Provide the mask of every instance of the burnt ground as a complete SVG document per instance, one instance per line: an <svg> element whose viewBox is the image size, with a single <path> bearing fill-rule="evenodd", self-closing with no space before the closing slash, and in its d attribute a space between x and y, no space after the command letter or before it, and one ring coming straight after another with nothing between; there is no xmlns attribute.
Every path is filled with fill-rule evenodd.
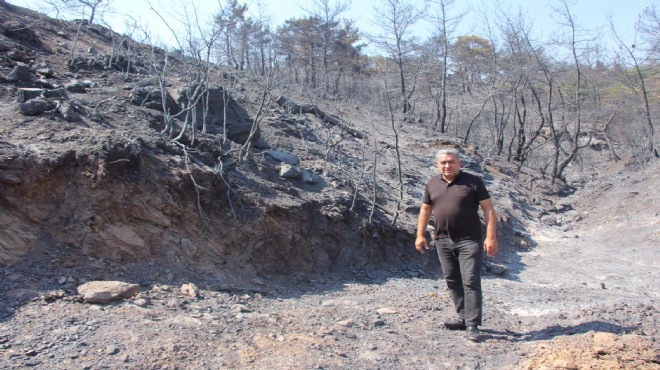
<svg viewBox="0 0 660 370"><path fill-rule="evenodd" d="M130 73L104 66L103 57L108 55L108 31L93 25L83 29L76 67L66 66L76 24L49 19L2 3L0 128L0 368L271 368L458 369L545 368L658 368L657 320L659 223L658 162L635 167L624 161L609 163L601 148L584 155L586 163L572 168L572 184L551 184L498 158L485 158L476 147L462 146L456 138L440 136L418 124L401 125L399 132L405 194L399 206L393 132L360 138L324 124L313 116L287 114L274 104L260 125L261 139L246 157L239 157L241 144L213 134L174 141L162 133L162 112L132 103L131 92L153 81L140 61ZM485 310L484 337L480 343L467 342L463 333L443 330L440 323L453 312L434 252L418 255L413 247L420 193L426 180L435 173L432 156L440 145L458 146L467 154L466 169L483 176L496 203L501 253L486 262L484 273ZM80 120L67 120L60 108L31 116L19 113L18 95L21 88L57 89L75 81L86 81L84 90L70 91L59 102L76 108ZM139 295L105 304L85 303L76 287L93 280L123 281L140 285ZM316 180L308 182L280 177L279 162L265 154L268 149L295 155ZM375 134L374 120L388 128L387 115L358 106L341 113L354 128ZM236 103L254 116L260 91L249 76L238 76ZM318 96L314 102L281 86L279 92L300 102L315 103L330 113L334 106ZM375 144L379 149L376 208L372 202L374 183L369 162ZM19 62L26 65L36 80L15 81L6 77ZM198 295L183 293L183 283L198 286ZM9 32L17 27L35 32Z"/></svg>
<svg viewBox="0 0 660 370"><path fill-rule="evenodd" d="M604 240L597 221L601 215L588 215L574 230L564 231L540 226L534 235L539 244L521 255L517 275L501 277L487 275L484 281L485 301L484 339L479 343L468 342L462 332L451 332L441 328L442 319L452 316L452 307L443 281L436 275L407 267L359 268L346 272L249 279L238 286L208 279L193 268L164 271L165 276L153 276L160 269L153 264L119 265L88 257L74 264L78 252L64 246L34 252L25 261L2 269L4 297L26 302L6 309L2 323L3 368L35 367L40 368L311 368L418 369L477 368L490 369L513 368L657 368L657 265L653 258L657 245L657 219L640 217L639 227L629 230L639 235L646 231L647 240L625 240L611 235ZM131 299L102 306L82 302L78 296L67 293L79 280L112 279L142 283L142 293ZM180 292L180 286L193 280L202 288L195 299ZM429 265L436 266L432 251L421 258Z"/></svg>

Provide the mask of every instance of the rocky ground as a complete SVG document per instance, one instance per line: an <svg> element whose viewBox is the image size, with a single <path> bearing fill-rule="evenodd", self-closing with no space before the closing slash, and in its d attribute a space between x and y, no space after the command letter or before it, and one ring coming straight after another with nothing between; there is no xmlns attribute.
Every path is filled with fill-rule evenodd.
<svg viewBox="0 0 660 370"><path fill-rule="evenodd" d="M433 369L495 369L510 368L533 369L658 369L657 265L652 258L658 240L636 247L636 257L649 262L634 269L610 256L615 245L602 243L586 235L539 229L539 245L521 257L517 277L487 277L484 282L486 316L481 343L467 342L464 333L441 329L442 320L452 316L452 307L443 282L438 276L399 266L382 269L360 269L343 273L246 280L243 287L225 286L211 280L198 280L198 290L185 286L196 271L165 271L158 284L148 277L158 266L140 265L111 265L89 257L84 268L67 268L65 262L74 257L68 248L32 256L31 260L1 269L3 298L5 302L1 325L2 368L201 368L292 369L296 368ZM106 278L141 284L141 293L131 298L106 304L87 303L74 291L81 281ZM434 266L433 252L419 257Z"/></svg>
<svg viewBox="0 0 660 370"><path fill-rule="evenodd" d="M48 19L0 2L0 229L0 368L80 369L114 368L377 369L659 369L657 334L658 262L660 196L654 190L660 186L658 162L627 168L628 161L603 164L604 153L588 152L601 160L573 169L574 184L552 184L499 159L485 158L477 149L413 123L398 127L405 192L399 204L393 133L360 137L360 132L373 132L380 113L356 106L343 113L355 131L342 131L308 115L290 115L273 102L248 157L239 157L245 114L254 117L260 94L248 77L238 80L231 106L236 131L228 141L215 131L194 139L184 135L178 142L163 134L162 112L143 103L142 89L154 83L145 60L133 60L135 70L121 72L121 66L107 67L109 31L94 25L82 29L76 66L67 67L75 24ZM500 254L486 260L484 272L485 312L482 341L468 342L464 333L444 330L441 321L452 316L452 309L434 252L418 255L412 243L423 183L434 173L432 156L440 145L458 146L466 155L464 168L483 177L495 201L499 217ZM131 284L128 295L104 299L85 290L86 283L115 281ZM377 182L369 175L373 168L365 156L378 151ZM301 103L306 97L284 89L281 93ZM332 105L318 97L314 103L331 112ZM378 190L378 202L372 203L372 189Z"/></svg>
<svg viewBox="0 0 660 370"><path fill-rule="evenodd" d="M194 268L165 268L156 264L119 265L88 257L74 265L78 253L62 245L55 249L34 250L27 260L2 268L2 296L5 303L1 325L2 368L199 368L294 369L301 368L428 369L651 369L658 368L658 267L654 257L658 244L658 213L631 210L646 203L651 209L658 204L658 195L634 193L646 184L630 185L613 177L609 198L640 197L639 202L625 201L638 222L628 225L630 235L645 235L647 239L622 237L615 217L606 220L601 212L611 212L611 208L594 207L595 199L588 208L573 210L581 218L567 231L537 223L532 238L539 244L522 253L505 276L487 275L483 283L485 294L485 319L482 342L467 342L464 333L443 330L441 320L452 316L452 308L444 283L438 276L434 252L419 256L422 268L394 264L384 268L362 268L337 273L258 277L242 281L240 286L200 276ZM82 282L92 280L118 280L141 285L140 293L130 298L105 304L86 303L75 290ZM645 174L647 181L657 181L659 173L650 167ZM193 280L197 289L187 286Z"/></svg>

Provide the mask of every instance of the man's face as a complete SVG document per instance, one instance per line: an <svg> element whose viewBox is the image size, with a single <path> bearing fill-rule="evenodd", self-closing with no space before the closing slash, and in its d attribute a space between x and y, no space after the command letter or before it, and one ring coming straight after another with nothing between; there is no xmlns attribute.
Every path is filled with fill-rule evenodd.
<svg viewBox="0 0 660 370"><path fill-rule="evenodd" d="M461 163L457 156L449 154L442 154L438 159L437 165L444 178L448 180L452 180L458 175L460 168Z"/></svg>

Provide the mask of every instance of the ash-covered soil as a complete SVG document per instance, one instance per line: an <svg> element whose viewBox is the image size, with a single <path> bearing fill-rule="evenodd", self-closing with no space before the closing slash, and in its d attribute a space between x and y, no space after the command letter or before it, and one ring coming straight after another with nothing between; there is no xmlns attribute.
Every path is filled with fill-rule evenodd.
<svg viewBox="0 0 660 370"><path fill-rule="evenodd" d="M245 155L241 141L228 140L216 131L193 138L187 134L176 140L163 133L163 112L134 102L133 93L155 82L148 73L147 48L133 60L135 70L128 72L107 66L109 31L96 25L82 27L76 66L67 65L77 24L53 20L2 2L0 41L0 219L0 368L77 369L117 368L366 369L654 369L660 367L657 337L658 266L660 177L657 160L640 168L626 167L626 160L609 165L601 151L585 152L594 164L571 168L575 184L551 183L496 158L484 158L478 149L418 124L401 124L398 129L404 193L400 200L394 132L376 133L374 124L389 128L388 116L364 106L347 108L342 113L351 127L368 135L361 137L328 125L311 115L292 115L273 103L259 126L260 137ZM424 182L435 173L432 156L441 145L457 146L466 154L465 169L483 177L498 210L500 254L486 260L484 272L485 319L482 342L468 342L463 333L441 329L453 310L433 251L420 256L413 248L416 218ZM119 281L139 285L139 294L107 303L89 303L77 290L89 281ZM231 108L255 116L261 91L252 77L238 74ZM53 96L41 102L56 107L33 115L22 114L20 98L34 93L23 89L42 89ZM295 157L307 179L282 177L282 162L268 153ZM277 87L278 92L300 103L318 104L324 111L334 112L334 103ZM7 78L21 63L26 80ZM378 153L376 170L366 158ZM73 91L57 92L74 83ZM13 28L33 31L16 34Z"/></svg>
<svg viewBox="0 0 660 370"><path fill-rule="evenodd" d="M373 369L658 369L658 266L654 257L658 244L658 215L648 211L658 204L658 196L649 194L639 197L639 203L627 199L628 207L639 207L629 232L639 237L604 232L610 207L596 208L600 195L585 203L590 194L577 195L589 208L574 208L571 213L578 221L563 230L537 223L531 229L536 246L518 254L519 260L507 264L512 269L503 276L486 275L483 283L485 315L482 342L470 343L462 332L443 330L441 323L454 312L433 252L418 256L421 265L362 268L326 274L301 274L249 278L231 283L205 275L192 266L167 267L154 263L119 264L83 256L62 244L34 250L25 260L2 269L2 296L6 304L2 312L0 347L2 368L164 368L327 369L350 368ZM86 304L75 291L82 281L117 280L142 284L138 296L108 304ZM641 189L611 177L610 199L623 198ZM638 175L657 182L657 170L651 167ZM180 288L191 282L199 288L197 296Z"/></svg>
<svg viewBox="0 0 660 370"><path fill-rule="evenodd" d="M442 320L452 316L453 309L443 282L438 276L409 268L363 269L323 275L314 274L242 281L243 286L229 285L200 276L194 269L164 270L162 276L152 276L161 269L151 264L114 265L89 257L68 268L77 253L64 247L31 255L29 260L1 269L3 298L10 303L2 313L0 344L2 368L163 368L330 369L345 368L384 369L500 369L504 368L645 369L658 368L657 319L657 267L651 255L657 244L637 247L638 257L650 262L636 270L609 255L614 244L605 245L593 239L560 234L551 230L538 230L546 237L531 251L522 255L518 278L486 276L483 284L485 293L485 319L482 342L470 343L462 332L447 331L441 327ZM141 283L141 293L130 299L102 305L83 302L78 295L69 293L83 280L110 279ZM200 289L197 297L181 290L181 286L193 280ZM422 257L429 265L435 264L433 252Z"/></svg>

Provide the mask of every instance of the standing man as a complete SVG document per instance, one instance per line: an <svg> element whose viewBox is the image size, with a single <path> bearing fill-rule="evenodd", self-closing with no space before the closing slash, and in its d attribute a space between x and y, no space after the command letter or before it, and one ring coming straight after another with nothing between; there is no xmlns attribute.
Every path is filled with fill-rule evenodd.
<svg viewBox="0 0 660 370"><path fill-rule="evenodd" d="M482 296L480 270L482 263L482 242L481 224L478 212L479 205L484 212L487 228L483 248L489 256L494 256L498 250L496 235L496 216L492 201L483 181L478 177L460 170L459 152L455 149L440 149L437 154L437 166L441 173L430 179L426 185L425 193L418 220L418 225L415 245L417 250L422 253L430 248L425 236L427 226L432 214L435 221L434 239L442 270L454 304L458 317L444 323L445 328L452 330L466 330L468 340L477 341L481 338L478 326L482 325Z"/></svg>

